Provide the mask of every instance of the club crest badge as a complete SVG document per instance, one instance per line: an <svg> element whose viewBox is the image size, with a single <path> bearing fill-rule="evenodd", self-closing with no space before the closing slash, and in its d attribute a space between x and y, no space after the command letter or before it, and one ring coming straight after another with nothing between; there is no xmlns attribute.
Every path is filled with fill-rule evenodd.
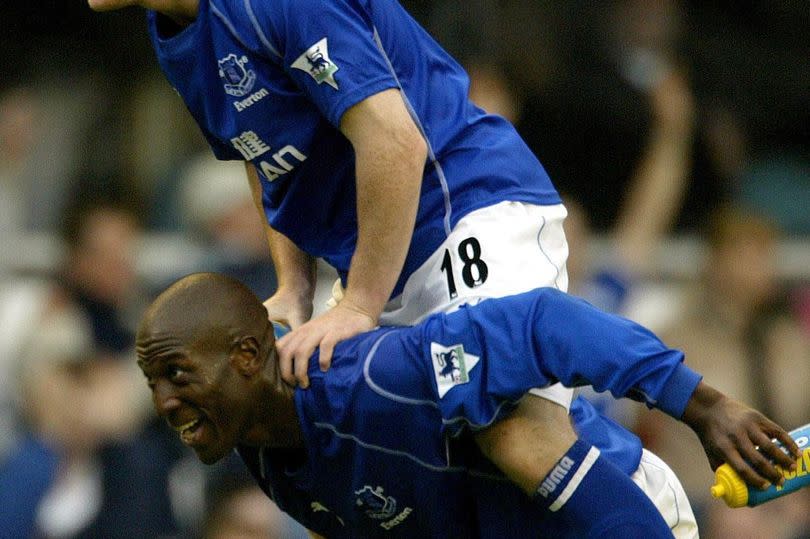
<svg viewBox="0 0 810 539"><path fill-rule="evenodd" d="M396 500L392 497L383 495L383 489L380 485L374 489L366 484L363 488L355 492L356 497L356 506L365 512L370 518L378 520L387 519L395 513L397 508Z"/></svg>
<svg viewBox="0 0 810 539"><path fill-rule="evenodd" d="M334 75L340 68L330 59L329 55L327 38L325 37L310 47L292 63L291 67L308 73L319 85L325 83L337 90L338 85Z"/></svg>
<svg viewBox="0 0 810 539"><path fill-rule="evenodd" d="M479 357L465 352L461 344L454 345L447 347L432 341L431 346L431 356L440 399L453 387L457 385L468 383L470 379L469 374L479 361Z"/></svg>
<svg viewBox="0 0 810 539"><path fill-rule="evenodd" d="M249 59L245 56L239 58L236 54L232 53L223 58L218 61L219 75L224 81L224 89L227 94L236 97L242 97L248 94L252 90L256 80L256 73L252 70L245 67Z"/></svg>

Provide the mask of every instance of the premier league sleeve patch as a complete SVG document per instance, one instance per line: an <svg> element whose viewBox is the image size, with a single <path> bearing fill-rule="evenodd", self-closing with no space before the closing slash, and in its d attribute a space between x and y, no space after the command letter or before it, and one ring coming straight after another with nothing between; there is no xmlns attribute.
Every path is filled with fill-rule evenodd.
<svg viewBox="0 0 810 539"><path fill-rule="evenodd" d="M469 374L479 361L479 357L465 352L462 344L444 346L435 342L431 342L431 357L438 389L439 398L443 397L449 390L458 385L468 383L470 379Z"/></svg>
<svg viewBox="0 0 810 539"><path fill-rule="evenodd" d="M337 91L338 85L334 75L340 68L330 59L329 55L327 38L325 37L310 47L291 64L291 67L308 73L316 82L319 85L325 82Z"/></svg>

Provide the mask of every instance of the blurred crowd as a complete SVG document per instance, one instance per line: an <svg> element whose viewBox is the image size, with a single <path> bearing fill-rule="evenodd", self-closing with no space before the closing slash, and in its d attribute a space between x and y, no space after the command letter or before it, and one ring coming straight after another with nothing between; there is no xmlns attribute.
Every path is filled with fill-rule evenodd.
<svg viewBox="0 0 810 539"><path fill-rule="evenodd" d="M303 531L272 507L236 459L203 467L151 410L148 392L133 361L133 333L141 310L154 294L176 277L192 271L222 271L245 281L262 298L277 286L259 217L253 206L241 163L216 163L180 101L158 71L146 35L144 14L136 9L95 15L81 2L0 2L0 125L0 538L159 537L203 538L302 537ZM474 102L513 121L567 200L571 291L601 307L648 324L724 392L755 405L789 429L810 421L810 272L784 273L780 256L786 242L810 248L810 12L803 1L586 0L410 0L403 4L469 71ZM730 510L707 494L713 477L695 436L662 415L589 393L604 411L635 430L681 477L707 538L810 538L810 489L753 509ZM691 274L675 275L661 266L662 250L684 236L694 243ZM147 264L144 252L164 239Z"/></svg>

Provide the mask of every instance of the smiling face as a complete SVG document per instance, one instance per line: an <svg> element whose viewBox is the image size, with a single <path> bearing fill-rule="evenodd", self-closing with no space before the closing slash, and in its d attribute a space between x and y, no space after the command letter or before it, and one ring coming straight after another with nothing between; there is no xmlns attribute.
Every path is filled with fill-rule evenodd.
<svg viewBox="0 0 810 539"><path fill-rule="evenodd" d="M193 339L194 335L183 334L164 320L156 320L139 330L137 342L138 363L144 374L151 390L155 409L179 435L183 443L192 448L203 463L212 464L227 455L240 441L250 424L250 407L245 398L250 392L245 378L234 368L227 336L220 332L214 332L203 339Z"/></svg>
<svg viewBox="0 0 810 539"><path fill-rule="evenodd" d="M211 273L199 273L179 280L158 296L144 314L136 336L137 362L147 379L156 410L205 463L217 462L237 445L291 447L302 442L292 391L281 379L275 354L273 327L260 300L243 284L227 276Z"/></svg>

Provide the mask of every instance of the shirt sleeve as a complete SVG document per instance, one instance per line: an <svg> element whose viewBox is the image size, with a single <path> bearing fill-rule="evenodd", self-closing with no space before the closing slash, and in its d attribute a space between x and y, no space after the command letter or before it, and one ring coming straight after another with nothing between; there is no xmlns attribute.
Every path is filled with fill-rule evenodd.
<svg viewBox="0 0 810 539"><path fill-rule="evenodd" d="M494 421L505 408L518 400L531 388L544 387L558 381L569 387L591 384L598 391L608 391L617 397L628 397L659 409L677 418L681 416L701 377L683 364L684 353L668 347L649 330L629 320L600 311L584 301L551 288L542 288L519 295L487 300L474 307L467 307L449 315L438 315L431 318L425 327L425 354L431 356L440 409L446 422L482 427Z"/></svg>
<svg viewBox="0 0 810 539"><path fill-rule="evenodd" d="M250 0L253 20L259 31L265 34L266 42L283 61L285 70L333 126L338 127L343 113L352 106L369 97L386 89L399 87L386 56L376 38L375 28L365 2L357 0Z"/></svg>

